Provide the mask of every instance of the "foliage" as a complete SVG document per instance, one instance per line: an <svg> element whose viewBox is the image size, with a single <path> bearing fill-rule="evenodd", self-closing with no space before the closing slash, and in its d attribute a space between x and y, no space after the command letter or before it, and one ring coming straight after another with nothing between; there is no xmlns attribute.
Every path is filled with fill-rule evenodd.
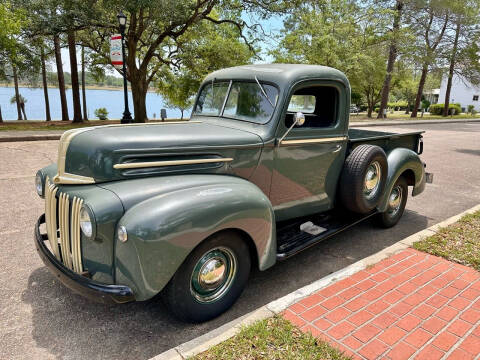
<svg viewBox="0 0 480 360"><path fill-rule="evenodd" d="M199 81L190 76L190 74L176 74L170 71L164 72L163 76L157 81L157 90L164 97L166 108L178 108L181 112L181 117L183 120L184 111L190 108L193 104L193 98L198 88Z"/></svg>
<svg viewBox="0 0 480 360"><path fill-rule="evenodd" d="M108 112L106 108L102 107L103 108L97 108L94 112L95 116L99 118L99 120L108 120Z"/></svg>
<svg viewBox="0 0 480 360"><path fill-rule="evenodd" d="M424 109L428 109L430 107L431 103L431 102L425 99L423 100L422 100L421 104L421 108Z"/></svg>
<svg viewBox="0 0 480 360"><path fill-rule="evenodd" d="M390 102L387 105L387 107L392 108L396 110L405 110L408 106L408 105L407 101L406 101L400 100L402 101Z"/></svg>
<svg viewBox="0 0 480 360"><path fill-rule="evenodd" d="M468 105L467 112L473 115L475 115L476 114L475 107L474 105Z"/></svg>
<svg viewBox="0 0 480 360"><path fill-rule="evenodd" d="M19 97L20 103L26 104L25 103L27 102L27 98L26 100L22 95L19 95ZM10 99L10 103L13 104L16 102L16 97L14 96L13 95Z"/></svg>
<svg viewBox="0 0 480 360"><path fill-rule="evenodd" d="M97 65L102 64L109 64L109 47L105 40L117 29L117 20L112 9L122 9L128 17L126 33L127 63L127 76L131 84L134 105L135 121L146 121L145 97L149 86L157 80L159 75L175 70L180 73L199 72L204 74L205 70L218 69L218 59L230 57L233 63L239 64L235 43L243 42L253 53L254 49L253 43L258 39L259 27L253 23L250 27L241 17L248 16L267 18L272 12L279 11L285 6L282 0L209 0L194 2L188 0L166 1L162 0L144 1L129 1L111 0L98 3L97 15L84 38L85 45L93 50L92 62ZM235 36L223 36L226 30ZM215 32L217 33L215 41L211 41ZM198 75L192 74L193 79ZM231 44L228 40L234 40Z"/></svg>
<svg viewBox="0 0 480 360"><path fill-rule="evenodd" d="M432 104L434 105L430 105L430 113L433 115L441 115L445 106L444 104ZM452 116L452 111L454 108L455 112L455 115L458 115L462 113L462 110L461 105L457 103L458 104L449 104L449 110L448 114Z"/></svg>
<svg viewBox="0 0 480 360"><path fill-rule="evenodd" d="M472 267L477 270L480 270L480 243L478 240L478 235L480 232L480 210L475 213L470 214L463 217L456 223L441 229L434 235L413 244L415 249L446 258L448 260Z"/></svg>
<svg viewBox="0 0 480 360"><path fill-rule="evenodd" d="M194 97L204 77L214 71L222 68L249 63L253 55L252 51L244 42L240 40L236 31L230 27L216 27L213 23L205 22L196 25L191 31L178 39L183 45L179 51L178 58L182 65L180 69L170 67L160 70L154 85L159 93L164 97L167 107L181 109L183 119L183 112L192 106ZM215 12L212 16L218 17Z"/></svg>
<svg viewBox="0 0 480 360"><path fill-rule="evenodd" d="M327 2L306 2L294 9L284 22L284 28L281 32L280 45L270 53L276 62L317 64L334 67L344 72L349 78L352 88L352 93L361 95L366 103L370 115L379 100L385 72L385 63L386 59L385 44L386 23L385 18L379 15L382 11L374 11L371 7L363 6L358 2L346 0L334 0Z"/></svg>
<svg viewBox="0 0 480 360"><path fill-rule="evenodd" d="M18 40L23 24L25 21L25 15L23 11L13 8L13 5L9 1L0 3L0 68L0 75L5 76L5 64L15 56L17 47L19 46Z"/></svg>
<svg viewBox="0 0 480 360"><path fill-rule="evenodd" d="M350 358L325 342L312 336L310 333L305 334L291 323L280 317L273 317L255 323L247 327L242 328L240 333L229 339L192 358L192 360L204 360L223 359L227 360L240 359L313 359L336 360L347 360Z"/></svg>
<svg viewBox="0 0 480 360"><path fill-rule="evenodd" d="M393 91L397 98L401 99L407 103L406 107L407 113L413 104L414 104L418 85L418 81L411 76L405 75L406 76L397 81L397 85Z"/></svg>

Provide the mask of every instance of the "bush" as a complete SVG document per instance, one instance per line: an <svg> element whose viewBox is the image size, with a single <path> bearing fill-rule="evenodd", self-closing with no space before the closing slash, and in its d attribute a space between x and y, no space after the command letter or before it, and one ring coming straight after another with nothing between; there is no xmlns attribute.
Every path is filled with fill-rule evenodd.
<svg viewBox="0 0 480 360"><path fill-rule="evenodd" d="M468 105L468 109L467 112L472 114L472 115L476 114L476 112L474 108L474 105Z"/></svg>
<svg viewBox="0 0 480 360"><path fill-rule="evenodd" d="M398 111L401 110L406 110L408 103L405 101L398 101L396 102L388 103L388 107Z"/></svg>
<svg viewBox="0 0 480 360"><path fill-rule="evenodd" d="M431 103L430 101L426 100L422 100L421 105L422 109L428 109L430 107Z"/></svg>
<svg viewBox="0 0 480 360"><path fill-rule="evenodd" d="M430 113L434 115L441 115L443 114L444 104L432 104L434 105L430 105ZM450 115L452 114L452 110L455 109L455 115L459 115L462 111L461 105L457 103L458 104L449 104L449 109L448 114Z"/></svg>
<svg viewBox="0 0 480 360"><path fill-rule="evenodd" d="M95 116L99 118L99 120L108 120L108 112L106 108L99 108L94 111Z"/></svg>

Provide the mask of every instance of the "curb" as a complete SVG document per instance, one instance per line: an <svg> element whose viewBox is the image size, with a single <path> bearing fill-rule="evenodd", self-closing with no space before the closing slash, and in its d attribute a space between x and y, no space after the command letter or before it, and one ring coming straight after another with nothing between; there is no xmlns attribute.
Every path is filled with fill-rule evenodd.
<svg viewBox="0 0 480 360"><path fill-rule="evenodd" d="M269 303L255 310L229 322L207 333L164 352L150 359L151 360L183 360L196 355L207 350L211 347L220 343L230 338L239 333L243 326L247 326L253 323L273 316L281 312L294 303L331 284L349 276L401 251L409 247L414 243L424 238L435 234L440 229L458 221L463 216L480 210L480 204L461 213L451 217L426 229L420 231L370 256L356 262L338 271L324 277L295 291Z"/></svg>
<svg viewBox="0 0 480 360"><path fill-rule="evenodd" d="M480 119L467 119L447 120L440 119L436 120L421 120L409 121L411 120L374 121L358 122L352 121L348 127L364 127L387 126L405 125L428 124L462 123L476 122L480 122ZM13 142L36 141L59 140L62 134L46 134L44 135L8 136L0 136L0 143L5 142Z"/></svg>
<svg viewBox="0 0 480 360"><path fill-rule="evenodd" d="M16 136L10 136L12 137L4 136L5 137L0 136L0 143L5 142L15 142L36 141L55 140L59 140L61 136L61 134L56 135L52 134L49 134L45 135L38 135Z"/></svg>

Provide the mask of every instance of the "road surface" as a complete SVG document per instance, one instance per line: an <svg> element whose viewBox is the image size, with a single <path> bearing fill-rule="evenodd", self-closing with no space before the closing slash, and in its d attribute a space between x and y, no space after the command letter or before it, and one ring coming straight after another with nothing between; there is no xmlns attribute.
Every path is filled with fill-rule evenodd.
<svg viewBox="0 0 480 360"><path fill-rule="evenodd" d="M147 359L168 349L209 331L237 317L374 253L416 232L480 203L480 123L440 124L368 128L372 130L387 131L425 129L425 150L422 158L427 164L427 169L435 174L434 184L428 185L425 192L416 198L409 198L405 215L395 228L385 230L376 228L368 221L342 234L320 244L264 272L253 271L248 287L234 307L222 316L208 323L196 325L180 323L170 316L158 298L149 302L112 306L93 303L73 293L55 280L37 256L32 237L34 223L43 210L43 202L34 191L34 175L38 169L56 160L58 141L0 143L0 290L0 359L48 358L83 359L119 358L126 359Z"/></svg>

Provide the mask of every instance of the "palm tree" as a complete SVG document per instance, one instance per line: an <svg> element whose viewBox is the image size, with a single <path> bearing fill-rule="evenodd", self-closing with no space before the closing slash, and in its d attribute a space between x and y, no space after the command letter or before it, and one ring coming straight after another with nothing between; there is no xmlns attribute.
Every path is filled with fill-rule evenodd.
<svg viewBox="0 0 480 360"><path fill-rule="evenodd" d="M27 118L25 110L25 103L28 101L21 95L19 95L19 103L21 110L23 114L24 120L27 120ZM10 99L10 103L13 104L16 102L16 96L14 96Z"/></svg>

